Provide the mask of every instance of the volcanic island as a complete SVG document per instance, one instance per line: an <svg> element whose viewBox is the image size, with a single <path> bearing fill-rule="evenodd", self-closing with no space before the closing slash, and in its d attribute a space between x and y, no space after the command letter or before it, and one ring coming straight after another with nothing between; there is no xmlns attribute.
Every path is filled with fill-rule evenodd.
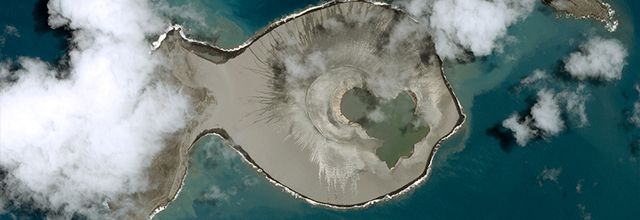
<svg viewBox="0 0 640 220"><path fill-rule="evenodd" d="M362 207L400 195L424 180L429 175L433 158L441 142L452 135L461 125L465 118L460 105L442 70L442 63L435 51L434 43L421 24L402 11L387 4L362 1L332 1L280 19L236 49L225 49L187 38L181 26L174 26L156 42L156 50L170 55L171 75L166 77L181 86L183 92L190 95L195 106L195 118L189 127L170 139L171 145L153 161L149 172L154 188L137 196L142 206L152 215L161 210L177 196L182 186L187 170L190 151L196 141L206 135L216 135L222 138L271 182L288 192L313 204L337 208Z"/></svg>
<svg viewBox="0 0 640 220"><path fill-rule="evenodd" d="M615 13L610 4L606 3L601 0L543 0L543 3L551 7L556 11L561 14L579 19L586 19L590 18L601 22L605 24L605 28L610 32L616 31L618 25L618 21L614 18Z"/></svg>
<svg viewBox="0 0 640 220"><path fill-rule="evenodd" d="M385 3L354 0L327 2L276 21L238 47L227 49L188 38L180 25L171 26L154 44L155 51L167 55L167 72L161 80L170 81L181 87L181 92L189 95L195 107L194 117L188 127L166 139L170 145L152 161L149 171L150 189L134 196L134 201L144 213L131 213L132 217L154 216L178 196L188 171L189 159L194 145L202 136L213 135L220 137L272 183L287 192L312 204L341 209L363 207L401 195L425 180L431 171L431 163L441 142L455 133L465 120L462 108L443 72L441 59L437 56L432 38L420 23L402 10ZM605 23L609 32L617 28L613 10L600 0L543 0L558 12L580 18L593 18ZM110 202L110 208L118 210L119 202Z"/></svg>

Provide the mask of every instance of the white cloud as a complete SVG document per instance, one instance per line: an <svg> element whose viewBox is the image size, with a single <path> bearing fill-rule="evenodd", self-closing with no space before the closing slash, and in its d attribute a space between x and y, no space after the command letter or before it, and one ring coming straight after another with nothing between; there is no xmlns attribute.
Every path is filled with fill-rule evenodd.
<svg viewBox="0 0 640 220"><path fill-rule="evenodd" d="M584 204L577 204L577 207L580 213L581 218L584 220L592 220L592 214L589 212Z"/></svg>
<svg viewBox="0 0 640 220"><path fill-rule="evenodd" d="M400 0L402 1L398 1L394 2L404 9L410 14L414 16L422 16L427 14L430 13L432 5L434 1L435 0Z"/></svg>
<svg viewBox="0 0 640 220"><path fill-rule="evenodd" d="M583 185L584 179L580 179L576 185L575 189L576 193L580 194L583 192L582 188L583 190Z"/></svg>
<svg viewBox="0 0 640 220"><path fill-rule="evenodd" d="M18 30L15 26L9 25L5 25L4 31L4 35L9 36L19 37L21 36Z"/></svg>
<svg viewBox="0 0 640 220"><path fill-rule="evenodd" d="M211 185L209 189L203 196L206 200L221 201L226 201L237 194L237 189L236 187L232 187L225 192L225 191L221 190L218 186L214 185Z"/></svg>
<svg viewBox="0 0 640 220"><path fill-rule="evenodd" d="M549 168L545 167L538 176L537 179L538 179L538 183L541 187L545 182L551 181L550 182L558 183L558 179L563 169L561 168Z"/></svg>
<svg viewBox="0 0 640 220"><path fill-rule="evenodd" d="M634 107L632 112L632 116L630 117L630 121L635 125L638 127L640 127L640 101L634 103Z"/></svg>
<svg viewBox="0 0 640 220"><path fill-rule="evenodd" d="M502 126L512 131L516 140L516 143L521 146L525 146L529 141L537 136L537 131L531 128L531 117L526 117L523 119L515 113L510 116L510 117L506 119L502 122Z"/></svg>
<svg viewBox="0 0 640 220"><path fill-rule="evenodd" d="M551 91L544 89L537 93L538 98L537 101L531 109L529 114L522 119L520 116L514 113L508 118L502 122L502 126L512 131L518 145L524 146L531 140L538 137L543 137L547 138L558 135L560 133L565 129L565 121L561 118L562 110L559 103L561 101L559 97Z"/></svg>
<svg viewBox="0 0 640 220"><path fill-rule="evenodd" d="M244 177L243 178L243 182L244 186L248 186L249 187L257 185L259 182L260 184L260 179L254 176L246 176Z"/></svg>
<svg viewBox="0 0 640 220"><path fill-rule="evenodd" d="M428 26L436 44L437 53L444 59L452 59L462 56L465 51L470 51L476 56L485 56L501 48L500 41L507 36L507 28L512 25L528 16L532 11L536 1L534 0L495 0L491 1L483 0L409 0L398 3L412 15L419 18L424 21Z"/></svg>
<svg viewBox="0 0 640 220"><path fill-rule="evenodd" d="M158 12L162 14L167 17L174 18L178 18L186 21L193 22L189 24L197 27L190 27L192 28L205 29L208 25L206 21L206 11L193 2L196 1L187 2L177 5L171 4L165 0L152 0L153 8Z"/></svg>
<svg viewBox="0 0 640 220"><path fill-rule="evenodd" d="M18 80L0 83L0 167L10 173L2 182L7 186L1 196L19 203L28 202L37 207L52 210L67 218L75 212L95 218L109 212L103 204L133 193L144 191L148 187L146 170L153 158L164 146L165 137L185 126L190 108L189 99L173 86L157 79L162 69L163 58L159 53L151 54L147 37L164 29L163 21L153 13L146 1L125 0L107 1L83 1L55 0L49 2L50 23L52 27L66 26L74 31L71 41L74 46L68 54L69 69L58 70L49 64L34 58L22 58L16 61L22 68L15 71L8 70L8 65L2 65L3 81L10 77ZM61 75L69 75L64 79L57 79Z"/></svg>
<svg viewBox="0 0 640 220"><path fill-rule="evenodd" d="M284 64L289 73L292 78L289 82L293 83L298 81L302 81L306 80L311 77L315 76L326 71L326 62L325 55L319 51L315 51L307 55L302 56L297 54L295 55L288 56L284 58Z"/></svg>
<svg viewBox="0 0 640 220"><path fill-rule="evenodd" d="M577 126L581 127L585 126L589 124L588 119L586 112L586 101L589 99L590 95L585 89L585 85L580 84L575 91L571 91L567 90L559 93L558 96L564 107L566 112L575 120L577 120Z"/></svg>
<svg viewBox="0 0 640 220"><path fill-rule="evenodd" d="M631 116L630 115L629 121L635 125L636 127L640 127L640 100L639 100L635 102L634 105ZM635 88L638 93L640 93L640 84L636 84Z"/></svg>
<svg viewBox="0 0 640 220"><path fill-rule="evenodd" d="M569 0L552 0L554 1L549 1L553 8L558 10L559 11L565 10L576 4L573 3Z"/></svg>
<svg viewBox="0 0 640 220"><path fill-rule="evenodd" d="M6 212L5 208L6 204L5 205L6 201L5 202L4 198L0 197L0 214L4 214Z"/></svg>
<svg viewBox="0 0 640 220"><path fill-rule="evenodd" d="M553 92L546 90L542 90L538 92L538 100L536 104L531 108L531 115L533 119L533 125L540 130L541 130L543 135L548 137L558 135L565 127L564 122L561 117L561 110L558 101Z"/></svg>
<svg viewBox="0 0 640 220"><path fill-rule="evenodd" d="M5 25L3 32L0 35L0 50L6 43L7 37L14 37L18 38L21 36L18 30L15 26L9 25Z"/></svg>
<svg viewBox="0 0 640 220"><path fill-rule="evenodd" d="M549 78L549 75L543 70L537 69L533 71L532 75L526 77L520 81L520 84L523 85L527 85Z"/></svg>
<svg viewBox="0 0 640 220"><path fill-rule="evenodd" d="M517 143L522 146L526 145L528 141L537 137L543 136L547 138L558 134L568 126L581 127L589 125L588 115L586 109L586 104L591 96L584 84L580 83L576 86L571 86L563 85L561 91L557 94L547 89L543 89L538 92L538 100L530 110L530 114L522 119L516 113L503 121L503 127L507 128L513 131ZM557 84L555 80L550 80L550 77L544 70L536 69L532 74L524 78L520 81L520 85L530 88L534 88ZM566 125L561 116L563 114L567 117L568 121ZM542 85L537 83L542 81ZM640 123L640 115L638 119Z"/></svg>
<svg viewBox="0 0 640 220"><path fill-rule="evenodd" d="M378 107L376 109L368 113L367 118L374 122L378 123L384 121L386 118L386 116L382 110Z"/></svg>
<svg viewBox="0 0 640 220"><path fill-rule="evenodd" d="M591 37L588 41L580 45L580 51L572 53L564 59L565 65L565 70L572 76L580 80L593 79L598 79L607 81L618 80L621 78L623 68L626 64L626 58L628 54L627 50L621 42L615 39L605 39L598 37Z"/></svg>

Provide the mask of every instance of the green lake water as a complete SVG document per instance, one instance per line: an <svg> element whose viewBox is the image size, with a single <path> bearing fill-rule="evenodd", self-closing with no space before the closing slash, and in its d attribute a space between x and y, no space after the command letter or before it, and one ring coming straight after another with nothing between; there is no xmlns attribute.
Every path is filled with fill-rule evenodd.
<svg viewBox="0 0 640 220"><path fill-rule="evenodd" d="M364 89L359 88L355 88L346 92L342 98L341 107L341 111L344 116L351 121L359 124L364 128L368 135L382 141L382 145L376 151L376 155L391 168L395 166L400 157L409 157L413 152L414 145L421 140L428 134L429 130L428 126L421 125L415 114L415 104L412 98L408 93L404 92L399 93L395 99L383 102L377 99L371 93ZM377 118L372 119L371 114L377 114Z"/></svg>

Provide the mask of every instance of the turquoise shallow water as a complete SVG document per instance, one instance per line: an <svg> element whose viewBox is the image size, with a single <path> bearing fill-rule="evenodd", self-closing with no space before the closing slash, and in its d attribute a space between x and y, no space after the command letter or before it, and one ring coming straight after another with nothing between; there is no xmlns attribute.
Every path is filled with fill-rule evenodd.
<svg viewBox="0 0 640 220"><path fill-rule="evenodd" d="M638 156L633 154L632 144L640 139L640 131L627 123L627 115L635 101L640 98L633 88L640 79L640 49L636 46L640 36L636 30L640 22L640 3L632 0L614 2L621 24L619 30L613 34L605 32L600 23L555 17L549 10L540 7L529 18L509 29L509 34L519 39L514 43L508 43L503 52L466 64L445 63L445 71L463 105L468 118L464 128L442 146L435 159L433 172L427 182L402 197L364 209L341 211L312 206L283 192L268 182L216 138L212 138L199 143L192 157L192 166L181 195L168 209L158 215L158 219L394 219L410 218L431 219L583 219L590 216L594 219L638 219L640 215L640 162ZM535 141L524 147L501 143L504 138L496 133L494 127L515 111L524 111L529 108L537 90L543 87L556 89L577 87L577 83L564 77L558 70L559 62L591 34L619 39L627 46L630 55L621 80L605 84L588 82L584 85L591 96L587 103L589 125L579 128L572 125L560 135L546 140ZM273 9L263 17L237 11L248 6L236 0L222 8L210 9L242 29L242 36L238 35L226 43L240 42L272 20L306 5L272 4L276 1L261 1L262 7ZM11 38L0 52L5 58L22 55L42 56L46 59L56 59L63 51L59 48L25 49L21 47L8 48L9 43L19 43ZM553 74L553 83L525 88L517 86L520 80L538 68ZM59 37L37 34L29 31L29 17L14 22L16 26L23 25L20 42L25 43L36 41L61 42ZM17 210L12 213L26 218L39 218L30 210ZM545 180L545 171L560 171L557 180ZM10 214L0 215L0 219L10 219ZM1 17L0 23L8 18Z"/></svg>

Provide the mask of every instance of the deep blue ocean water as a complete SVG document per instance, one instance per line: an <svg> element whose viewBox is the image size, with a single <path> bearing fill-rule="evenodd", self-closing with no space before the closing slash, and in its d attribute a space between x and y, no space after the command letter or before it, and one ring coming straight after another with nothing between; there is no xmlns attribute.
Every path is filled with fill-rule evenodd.
<svg viewBox="0 0 640 220"><path fill-rule="evenodd" d="M54 30L50 29L47 23L48 15L46 5L48 1L38 0L25 0L19 1L4 2L0 8L0 34L5 40L4 45L0 44L0 60L14 59L21 56L36 57L46 61L54 61L62 57L68 45L66 39L70 37L69 33L63 30ZM13 36L3 36L7 25L14 27L19 31L19 37Z"/></svg>
<svg viewBox="0 0 640 220"><path fill-rule="evenodd" d="M445 63L445 71L459 98L468 117L465 127L443 145L436 156L432 174L424 184L402 197L364 209L341 211L312 206L291 196L269 183L229 148L214 137L201 141L193 153L192 162L184 189L176 201L158 215L158 219L587 219L640 219L640 155L634 154L634 143L640 140L640 130L628 124L627 119L634 102L640 99L633 86L640 81L640 50L637 45L640 35L637 31L640 24L640 3L633 0L622 0L612 2L621 23L617 32L608 34L598 22L555 17L552 12L539 5L530 17L509 29L509 34L517 38L517 42L506 44L504 51L467 64ZM581 42L594 35L621 40L630 51L622 80L609 83L583 82L590 96L587 102L588 126L578 127L568 118L568 129L557 137L535 141L524 147L519 147L496 131L499 123L515 111L524 112L531 106L537 91L542 88L551 88L557 92L563 89L575 89L579 83L565 77L559 67L561 60L576 49ZM11 2L0 10L0 25L12 24L20 30L21 38L9 38L0 52L3 59L19 56L40 56L46 60L55 60L63 54L65 49L64 37L50 32L35 32L32 12L33 2ZM211 10L241 28L243 35L230 35L230 42L241 42L272 20L304 7L307 3L290 5L266 1L209 1L211 5L226 5ZM519 86L519 81L535 69L544 69L553 76L551 82L525 87ZM545 171L560 171L556 181L542 178ZM12 213L26 218L38 216L29 211L17 210ZM31 46L43 42L49 42L44 46ZM0 217L10 219L11 212ZM15 13L18 19L7 13Z"/></svg>

